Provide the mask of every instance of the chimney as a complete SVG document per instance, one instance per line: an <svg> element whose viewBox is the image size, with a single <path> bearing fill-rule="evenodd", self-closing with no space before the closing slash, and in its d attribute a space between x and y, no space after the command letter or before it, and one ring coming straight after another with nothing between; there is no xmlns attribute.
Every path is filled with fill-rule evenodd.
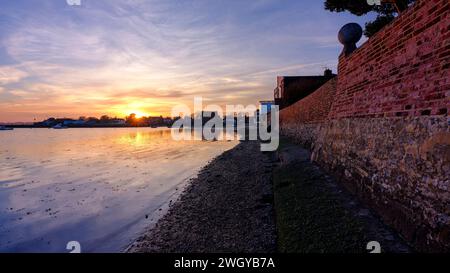
<svg viewBox="0 0 450 273"><path fill-rule="evenodd" d="M333 75L332 70L327 68L324 72L324 76L327 77L332 77Z"/></svg>

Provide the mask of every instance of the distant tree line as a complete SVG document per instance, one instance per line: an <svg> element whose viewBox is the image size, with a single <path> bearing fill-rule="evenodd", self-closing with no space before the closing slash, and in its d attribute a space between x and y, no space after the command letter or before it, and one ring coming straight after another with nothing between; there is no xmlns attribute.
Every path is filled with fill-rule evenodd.
<svg viewBox="0 0 450 273"><path fill-rule="evenodd" d="M70 127L149 127L147 126L156 127L166 126L168 127L172 125L175 120L168 117L159 116L157 117L142 117L138 118L135 114L131 114L125 118L110 117L107 115L103 115L99 118L95 117L88 117L82 116L77 119L65 118L56 118L52 117L40 122L35 122L33 127L51 127L59 125Z"/></svg>

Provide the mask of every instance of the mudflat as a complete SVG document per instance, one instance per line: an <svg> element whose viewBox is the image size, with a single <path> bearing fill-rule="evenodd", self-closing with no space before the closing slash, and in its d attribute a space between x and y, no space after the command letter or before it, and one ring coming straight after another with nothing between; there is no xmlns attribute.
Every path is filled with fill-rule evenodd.
<svg viewBox="0 0 450 273"><path fill-rule="evenodd" d="M276 251L276 239L275 220L273 207L272 176L273 165L270 155L261 152L259 142L255 141L246 141L240 143L234 148L217 157L200 171L197 177L193 179L178 200L172 205L167 214L160 219L155 226L145 232L126 250L130 252L146 252L197 253L201 252L228 253L270 253Z"/></svg>

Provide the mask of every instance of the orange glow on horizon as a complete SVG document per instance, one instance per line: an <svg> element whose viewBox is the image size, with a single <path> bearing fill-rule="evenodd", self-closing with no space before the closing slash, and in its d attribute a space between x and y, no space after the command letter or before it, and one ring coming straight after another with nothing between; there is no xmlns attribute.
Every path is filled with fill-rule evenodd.
<svg viewBox="0 0 450 273"><path fill-rule="evenodd" d="M152 106L152 104L138 101L132 101L125 104L118 105L114 106L110 110L110 111L116 113L118 117L119 116L125 117L131 115L131 114L135 114L136 118L139 118L151 116L155 115L155 113L153 112L148 111Z"/></svg>
<svg viewBox="0 0 450 273"><path fill-rule="evenodd" d="M143 111L137 110L130 110L129 112L128 110L126 116L129 116L131 114L135 114L136 118L140 118L144 117L151 116L151 114Z"/></svg>

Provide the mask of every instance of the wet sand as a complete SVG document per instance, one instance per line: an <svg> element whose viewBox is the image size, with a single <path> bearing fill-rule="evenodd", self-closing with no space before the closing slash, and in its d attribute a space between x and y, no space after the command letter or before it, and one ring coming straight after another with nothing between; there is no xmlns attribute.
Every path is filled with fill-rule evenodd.
<svg viewBox="0 0 450 273"><path fill-rule="evenodd" d="M261 152L259 143L255 141L249 141L241 143L233 149L225 152L200 171L197 178L193 179L178 200L170 208L167 214L159 220L156 226L148 228L127 250L128 252L189 253L211 252L220 253L267 253L276 251L276 242L272 187L272 173L273 165L270 156Z"/></svg>

